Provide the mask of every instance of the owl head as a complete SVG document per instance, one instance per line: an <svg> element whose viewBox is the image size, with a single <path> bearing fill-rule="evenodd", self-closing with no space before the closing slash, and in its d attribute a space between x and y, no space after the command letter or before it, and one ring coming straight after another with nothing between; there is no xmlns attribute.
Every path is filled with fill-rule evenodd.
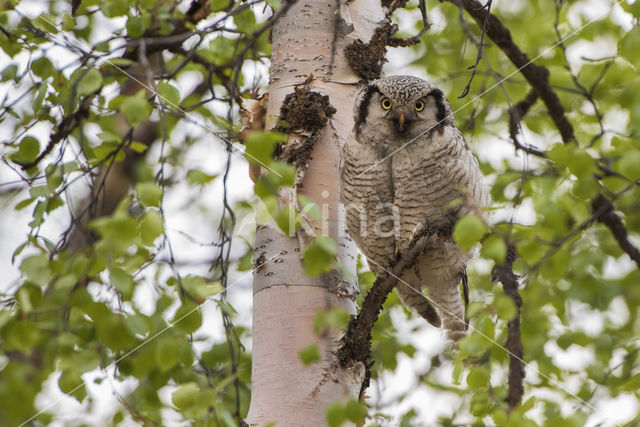
<svg viewBox="0 0 640 427"><path fill-rule="evenodd" d="M427 81L413 76L403 75L397 75L382 78L371 82L361 90L356 99L354 108L355 130L356 134L368 140L379 141L391 146L396 141L411 139L435 131L440 130L445 126L454 125L453 117L449 103L441 90L433 86Z"/></svg>

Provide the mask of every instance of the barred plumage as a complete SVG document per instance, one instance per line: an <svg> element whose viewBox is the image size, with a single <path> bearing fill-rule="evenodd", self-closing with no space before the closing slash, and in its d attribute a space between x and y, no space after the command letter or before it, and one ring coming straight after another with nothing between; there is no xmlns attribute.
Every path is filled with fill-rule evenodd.
<svg viewBox="0 0 640 427"><path fill-rule="evenodd" d="M426 226L431 231L439 231L448 236L456 220L473 209L479 209L488 204L489 198L476 160L454 123L450 105L441 91L422 79L410 76L392 76L373 81L360 92L354 106L355 126L342 151L341 163L342 195L345 206L348 232L366 256L373 272L377 274L391 267L398 254L406 250L416 234ZM460 294L460 283L466 284L466 263L471 255L465 253L448 237L442 241L440 248L426 251L413 268L406 272L396 288L405 304L415 310L434 326L443 326L447 331L447 337L454 341L465 335L464 307ZM421 292L427 289L428 300Z"/></svg>

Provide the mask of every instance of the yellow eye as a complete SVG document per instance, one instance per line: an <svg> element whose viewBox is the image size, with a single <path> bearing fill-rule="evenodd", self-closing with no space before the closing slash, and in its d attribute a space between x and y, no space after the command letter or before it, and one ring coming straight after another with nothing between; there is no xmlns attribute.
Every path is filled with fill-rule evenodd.
<svg viewBox="0 0 640 427"><path fill-rule="evenodd" d="M425 107L425 103L421 100L417 100L415 104L415 110L419 112L423 110Z"/></svg>
<svg viewBox="0 0 640 427"><path fill-rule="evenodd" d="M392 104L391 100L388 98L383 98L381 101L381 105L384 110L388 110L391 108Z"/></svg>

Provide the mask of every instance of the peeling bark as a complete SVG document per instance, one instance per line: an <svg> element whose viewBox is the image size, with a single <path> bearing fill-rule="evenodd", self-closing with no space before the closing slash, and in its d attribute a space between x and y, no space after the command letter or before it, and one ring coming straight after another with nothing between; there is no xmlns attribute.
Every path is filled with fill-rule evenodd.
<svg viewBox="0 0 640 427"><path fill-rule="evenodd" d="M364 366L345 369L336 362L335 352L341 336L341 331L329 331L321 337L314 333L313 325L317 312L341 307L354 314L356 309L354 299L356 289L353 283L341 282L334 274L311 278L304 274L299 240L294 236L287 236L280 232L275 224L267 223L257 227L255 255L261 266L254 271L252 395L247 424L261 426L275 421L279 425L325 425L325 410L332 401L357 398L363 381ZM354 243L347 237L340 204L338 168L340 147L353 127L352 105L360 79L348 65L343 53L346 45L357 39L369 40L384 14L379 5L360 0L341 5L339 1L310 0L296 3L274 24L272 36L273 44L269 97L267 109L267 128L276 127L284 98L306 82L310 90L329 97L329 102L337 111L329 120L316 141L305 164L307 170L297 192L309 198L323 211L323 221L310 224L316 235L328 235L338 242L340 262L355 274L356 251ZM298 357L299 349L312 344L318 345L323 360L305 367Z"/></svg>

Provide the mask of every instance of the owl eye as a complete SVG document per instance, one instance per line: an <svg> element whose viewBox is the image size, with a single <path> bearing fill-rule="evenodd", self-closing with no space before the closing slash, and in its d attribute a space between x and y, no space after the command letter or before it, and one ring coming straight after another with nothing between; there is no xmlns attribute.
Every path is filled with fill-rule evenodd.
<svg viewBox="0 0 640 427"><path fill-rule="evenodd" d="M414 105L416 111L420 112L420 111L424 110L425 106L425 104L422 100L418 100L417 102L416 100L415 107Z"/></svg>
<svg viewBox="0 0 640 427"><path fill-rule="evenodd" d="M381 101L381 106L384 110L388 110L391 108L392 104L391 100L388 98L383 98Z"/></svg>

